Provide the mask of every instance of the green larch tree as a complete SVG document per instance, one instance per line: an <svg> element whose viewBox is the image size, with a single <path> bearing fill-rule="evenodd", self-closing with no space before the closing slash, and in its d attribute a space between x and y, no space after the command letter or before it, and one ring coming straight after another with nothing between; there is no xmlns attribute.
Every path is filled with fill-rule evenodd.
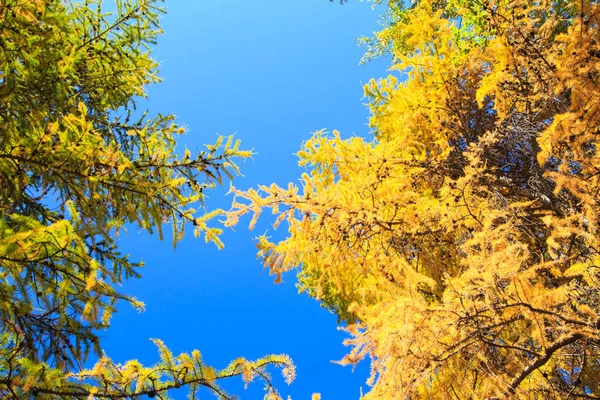
<svg viewBox="0 0 600 400"><path fill-rule="evenodd" d="M168 397L168 390L188 385L192 399L202 387L211 389L219 398L229 398L218 384L222 379L240 375L247 383L257 377L267 382L267 398L278 398L265 369L270 365L281 366L288 380L293 378L293 366L287 356L270 356L253 362L240 358L221 371L204 364L198 351L174 357L160 340L156 340L161 360L149 368L135 361L119 365L103 355L98 333L107 327L119 301L141 309L144 304L116 289L125 278L138 277L140 265L119 251L115 238L124 227L135 226L162 237L164 223L171 223L174 244L180 240L187 225L195 234L221 246L218 229L208 224L220 211L202 212L204 192L238 174L234 160L250 156L232 137L222 138L198 153L175 154L176 141L185 129L174 122L174 116L135 111L135 100L144 97L144 86L158 82L157 64L150 56L150 48L161 31L157 21L162 11L157 0L116 0L113 13L104 11L100 0L76 2L57 0L0 0L0 397L8 399L51 399ZM99 358L93 369L83 369L84 362Z"/></svg>

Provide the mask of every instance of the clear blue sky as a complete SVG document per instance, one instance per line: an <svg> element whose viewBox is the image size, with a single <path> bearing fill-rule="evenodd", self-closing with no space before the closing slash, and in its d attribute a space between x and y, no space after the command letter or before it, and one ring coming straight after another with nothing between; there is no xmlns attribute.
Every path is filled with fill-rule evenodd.
<svg viewBox="0 0 600 400"><path fill-rule="evenodd" d="M168 14L161 20L164 31L153 54L161 63L160 74L165 81L149 89L149 101L139 105L155 112L173 113L190 128L179 148L197 150L216 139L216 132L223 134L237 133L245 148L252 148L259 154L242 165L243 175L233 183L243 189L262 184L295 182L301 173L294 154L313 131L323 128L340 130L343 136L368 135L368 112L364 104L362 85L371 78L385 76L388 59L358 66L363 50L355 45L355 38L376 31L379 10L372 11L370 3L351 2L342 6L325 0L222 0L216 1L166 0ZM320 392L325 400L358 399L361 385L366 392L367 362L355 370L330 363L346 354L342 342L346 335L336 329L336 318L307 296L297 294L294 274L284 276L285 283L276 285L257 259L252 238L268 229L276 238L285 236L285 228L273 233L266 214L253 232L247 230L248 219L224 235L225 249L221 251L193 237L191 230L175 251L168 236L165 241L131 230L120 239L121 246L135 258L146 262L141 279L127 282L121 290L142 299L148 308L140 315L123 304L104 335L104 346L109 356L121 362L134 357L150 365L158 360L157 352L149 338L161 338L176 354L198 348L212 366L223 367L234 357L256 358L271 353L288 353L297 364L297 380L289 387L277 379L283 396L291 395L294 400L310 399L311 392ZM225 386L245 399L262 399L262 383L252 384L247 391L237 382ZM224 189L211 192L209 205L228 209L231 200ZM185 397L183 392L170 394L177 399Z"/></svg>

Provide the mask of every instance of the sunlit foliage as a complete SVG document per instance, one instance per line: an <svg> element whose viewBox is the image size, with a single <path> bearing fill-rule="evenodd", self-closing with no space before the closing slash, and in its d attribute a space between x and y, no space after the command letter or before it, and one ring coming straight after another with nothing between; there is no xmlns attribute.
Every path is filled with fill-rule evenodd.
<svg viewBox="0 0 600 400"><path fill-rule="evenodd" d="M299 286L348 323L350 353L340 363L353 365L368 356L371 360L370 391L364 399L489 399L509 396L522 399L600 398L600 157L598 143L600 129L600 6L597 1L422 0L411 2L389 1L388 25L369 42L371 55L392 54L394 75L365 86L371 112L372 137L343 139L339 133L318 132L299 150L300 165L307 168L299 186L264 186L246 191L232 189L235 198L228 222L234 225L243 214L252 214L251 227L263 209L270 209L289 226L289 238L275 243L265 236L258 239L259 255L278 281L283 273L299 267Z"/></svg>
<svg viewBox="0 0 600 400"><path fill-rule="evenodd" d="M192 397L204 386L222 398L228 398L217 383L226 377L241 376L247 383L257 377L266 380L268 394L277 397L264 368L269 365L281 366L289 379L293 378L293 367L286 356L273 356L253 362L239 358L221 372L205 365L197 351L174 357L159 340L160 363L146 368L134 360L120 366L102 354L99 333L107 327L118 300L142 309L143 303L116 290L125 278L137 277L140 265L118 250L115 238L128 227L155 232L162 238L164 222L172 225L173 243L180 241L186 225L193 226L195 233L220 246L219 229L208 225L210 219L220 214L219 210L204 212L202 192L238 174L233 160L251 156L232 137L220 139L201 152L176 151L176 140L186 130L169 115L136 112L135 101L144 96L145 85L158 82L157 64L148 54L160 31L157 20L162 11L156 0L116 0L111 14L102 9L100 0L78 2L55 0L0 0L0 397L19 399L35 397L43 399L166 397L168 389L189 386ZM92 369L84 370L84 363L101 357Z"/></svg>

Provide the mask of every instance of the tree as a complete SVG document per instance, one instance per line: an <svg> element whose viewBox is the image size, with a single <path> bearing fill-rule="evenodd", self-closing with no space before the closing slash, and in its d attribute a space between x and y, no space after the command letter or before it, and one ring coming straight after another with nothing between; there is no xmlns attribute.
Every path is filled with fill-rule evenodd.
<svg viewBox="0 0 600 400"><path fill-rule="evenodd" d="M600 3L587 0L477 0L420 0L412 3L389 1L388 25L369 42L371 54L392 53L393 69L403 75L367 83L365 93L370 100L372 139L317 132L298 152L300 165L307 168L299 186L265 186L248 190L231 189L236 196L227 222L233 226L243 214L253 214L250 228L266 207L278 215L275 226L286 220L290 235L279 243L260 236L257 246L265 266L280 280L283 273L299 267L299 288L336 313L352 337L345 342L353 348L340 363L353 365L369 355L372 368L367 399L427 398L486 399L509 397L524 399L600 398L600 150L597 143L600 130Z"/></svg>
<svg viewBox="0 0 600 400"><path fill-rule="evenodd" d="M163 11L156 0L117 0L114 14L103 11L100 0L87 0L81 3L57 0L0 0L0 397L14 399L140 398L144 396L166 398L168 389L189 385L192 397L204 386L221 398L229 398L219 386L219 380L240 375L247 383L257 377L266 381L268 398L278 398L265 369L269 365L281 366L289 381L293 376L293 366L287 356L269 356L254 362L239 358L222 371L206 365L197 351L174 357L160 340L156 340L161 361L153 367L145 367L135 360L119 366L102 353L98 333L109 326L110 318L120 300L142 309L143 303L115 289L125 279L139 276L138 264L119 251L115 238L124 227L136 226L163 237L163 222L172 223L173 245L180 240L186 225L193 225L195 233L220 246L219 229L209 225L209 220L221 213L218 209L202 214L203 192L238 174L234 160L250 156L233 137L223 138L194 155L188 149L179 157L176 152L176 140L186 129L174 123L174 116L136 112L135 100L144 96L144 86L158 82L157 65L148 52L160 32L158 17ZM101 358L91 370L82 368L91 351Z"/></svg>

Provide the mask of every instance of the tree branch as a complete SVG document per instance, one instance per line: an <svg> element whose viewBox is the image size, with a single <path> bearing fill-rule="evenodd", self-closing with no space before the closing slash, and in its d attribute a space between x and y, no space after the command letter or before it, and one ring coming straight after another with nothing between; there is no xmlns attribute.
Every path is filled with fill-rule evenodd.
<svg viewBox="0 0 600 400"><path fill-rule="evenodd" d="M585 336L580 333L573 333L573 334L566 336L550 345L543 354L543 355L525 368L514 378L506 392L507 395L513 395L520 384L525 379L533 372L548 362L554 353L558 350L583 338Z"/></svg>

